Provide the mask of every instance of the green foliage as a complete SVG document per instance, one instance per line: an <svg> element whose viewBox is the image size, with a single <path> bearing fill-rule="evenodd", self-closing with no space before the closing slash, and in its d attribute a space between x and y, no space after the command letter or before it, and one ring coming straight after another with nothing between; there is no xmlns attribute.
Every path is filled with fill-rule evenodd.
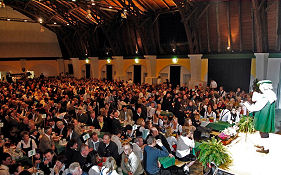
<svg viewBox="0 0 281 175"><path fill-rule="evenodd" d="M239 132L248 133L253 133L255 132L254 125L254 121L253 117L246 116L242 116L238 124L239 130L238 130Z"/></svg>
<svg viewBox="0 0 281 175"><path fill-rule="evenodd" d="M212 136L211 140L205 141L203 141L201 145L199 147L200 153L198 157L199 161L206 167L207 163L209 163L213 162L218 166L223 166L223 165L227 166L232 161L231 158L226 149L221 142L222 141L219 141L213 137Z"/></svg>

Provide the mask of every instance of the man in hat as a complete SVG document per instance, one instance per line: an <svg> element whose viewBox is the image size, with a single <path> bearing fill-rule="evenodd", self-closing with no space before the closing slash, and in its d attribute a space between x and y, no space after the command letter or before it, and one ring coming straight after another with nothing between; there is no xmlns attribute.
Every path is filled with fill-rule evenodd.
<svg viewBox="0 0 281 175"><path fill-rule="evenodd" d="M255 112L254 119L254 126L257 131L260 131L260 135L262 139L261 142L262 144L263 142L263 146L259 145L254 145L258 148L257 152L264 153L269 153L269 133L274 133L275 131L275 107L276 95L273 91L272 82L269 80L262 80L257 83L258 86L261 93L257 92L254 92L252 97L252 101L256 103L250 105L248 102L244 103L247 108L250 112Z"/></svg>

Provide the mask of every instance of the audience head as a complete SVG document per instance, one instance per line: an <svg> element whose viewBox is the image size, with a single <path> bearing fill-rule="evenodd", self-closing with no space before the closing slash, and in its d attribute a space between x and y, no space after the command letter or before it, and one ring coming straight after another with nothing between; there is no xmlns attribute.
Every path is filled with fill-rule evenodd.
<svg viewBox="0 0 281 175"><path fill-rule="evenodd" d="M156 140L154 136L149 136L147 140L147 144L150 146L154 147L156 144Z"/></svg>
<svg viewBox="0 0 281 175"><path fill-rule="evenodd" d="M117 168L116 162L114 158L112 157L108 157L104 163L104 167L108 168L108 172L106 173L110 173Z"/></svg>
<svg viewBox="0 0 281 175"><path fill-rule="evenodd" d="M12 165L13 162L12 159L11 155L8 153L3 153L1 156L1 164L8 166Z"/></svg>
<svg viewBox="0 0 281 175"><path fill-rule="evenodd" d="M99 140L98 135L96 132L93 132L91 136L91 138L94 140L92 141L96 141L95 142Z"/></svg>
<svg viewBox="0 0 281 175"><path fill-rule="evenodd" d="M45 134L50 135L52 134L52 128L49 126L45 127L45 131L44 129L45 133Z"/></svg>
<svg viewBox="0 0 281 175"><path fill-rule="evenodd" d="M54 156L54 154L53 150L49 149L45 151L44 154L45 158L50 162L51 162Z"/></svg>
<svg viewBox="0 0 281 175"><path fill-rule="evenodd" d="M126 143L124 146L124 152L126 155L130 155L133 151L133 147L130 143Z"/></svg>
<svg viewBox="0 0 281 175"><path fill-rule="evenodd" d="M83 157L87 157L89 153L89 149L88 145L84 144L82 144L80 150L80 152Z"/></svg>
<svg viewBox="0 0 281 175"><path fill-rule="evenodd" d="M26 143L29 139L29 132L25 131L22 131L21 134L22 138Z"/></svg>
<svg viewBox="0 0 281 175"><path fill-rule="evenodd" d="M104 133L103 139L103 143L107 145L108 143L109 145L111 138L110 140L110 136L107 132L105 135Z"/></svg>
<svg viewBox="0 0 281 175"><path fill-rule="evenodd" d="M156 127L152 127L151 130L150 128L152 136L156 137L157 135L158 137L159 133Z"/></svg>
<svg viewBox="0 0 281 175"><path fill-rule="evenodd" d="M82 174L82 170L79 163L78 162L75 162L71 163L69 167L69 171L71 175L81 175Z"/></svg>
<svg viewBox="0 0 281 175"><path fill-rule="evenodd" d="M142 147L144 145L144 141L142 137L138 137L135 139L135 143L140 147Z"/></svg>

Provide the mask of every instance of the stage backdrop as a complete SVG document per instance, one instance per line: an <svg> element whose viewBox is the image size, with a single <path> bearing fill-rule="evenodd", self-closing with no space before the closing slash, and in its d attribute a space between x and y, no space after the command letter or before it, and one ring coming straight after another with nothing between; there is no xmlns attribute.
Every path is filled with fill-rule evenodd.
<svg viewBox="0 0 281 175"><path fill-rule="evenodd" d="M250 81L251 59L240 59L242 58L231 59L225 58L227 59L220 58L222 59L213 59L213 58L208 60L208 80L210 83L211 79L213 79L217 82L218 86L224 86L225 91L235 90L239 87L247 92L248 92L249 88Z"/></svg>

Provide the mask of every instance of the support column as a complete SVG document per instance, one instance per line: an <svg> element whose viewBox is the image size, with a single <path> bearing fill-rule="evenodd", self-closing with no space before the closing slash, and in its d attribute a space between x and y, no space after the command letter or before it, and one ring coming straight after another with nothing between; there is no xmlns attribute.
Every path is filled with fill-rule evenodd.
<svg viewBox="0 0 281 175"><path fill-rule="evenodd" d="M65 74L65 68L64 63L64 59L57 59L58 69L58 74L62 73Z"/></svg>
<svg viewBox="0 0 281 175"><path fill-rule="evenodd" d="M254 54L256 57L256 77L258 80L262 80L267 79L267 73L268 61L269 53L254 53Z"/></svg>
<svg viewBox="0 0 281 175"><path fill-rule="evenodd" d="M145 55L144 58L145 56L147 71L147 76L145 80L146 83L152 84L156 84L157 82L157 78L156 73L157 75L156 68L156 57L158 56L154 55Z"/></svg>
<svg viewBox="0 0 281 175"><path fill-rule="evenodd" d="M125 72L124 67L123 56L112 56L114 62L115 70L113 67L113 79L116 80L120 81L121 80L125 80L125 75L124 70ZM114 71L116 71L116 73L114 76Z"/></svg>
<svg viewBox="0 0 281 175"><path fill-rule="evenodd" d="M99 79L99 68L98 57L89 57L91 68L91 77L95 79Z"/></svg>
<svg viewBox="0 0 281 175"><path fill-rule="evenodd" d="M202 82L201 77L201 59L203 55L201 54L190 54L188 55L190 59L191 75L191 79L189 84L192 88L196 85L197 85Z"/></svg>
<svg viewBox="0 0 281 175"><path fill-rule="evenodd" d="M74 77L80 79L81 77L81 71L79 62L79 58L71 58L72 62L73 68Z"/></svg>

